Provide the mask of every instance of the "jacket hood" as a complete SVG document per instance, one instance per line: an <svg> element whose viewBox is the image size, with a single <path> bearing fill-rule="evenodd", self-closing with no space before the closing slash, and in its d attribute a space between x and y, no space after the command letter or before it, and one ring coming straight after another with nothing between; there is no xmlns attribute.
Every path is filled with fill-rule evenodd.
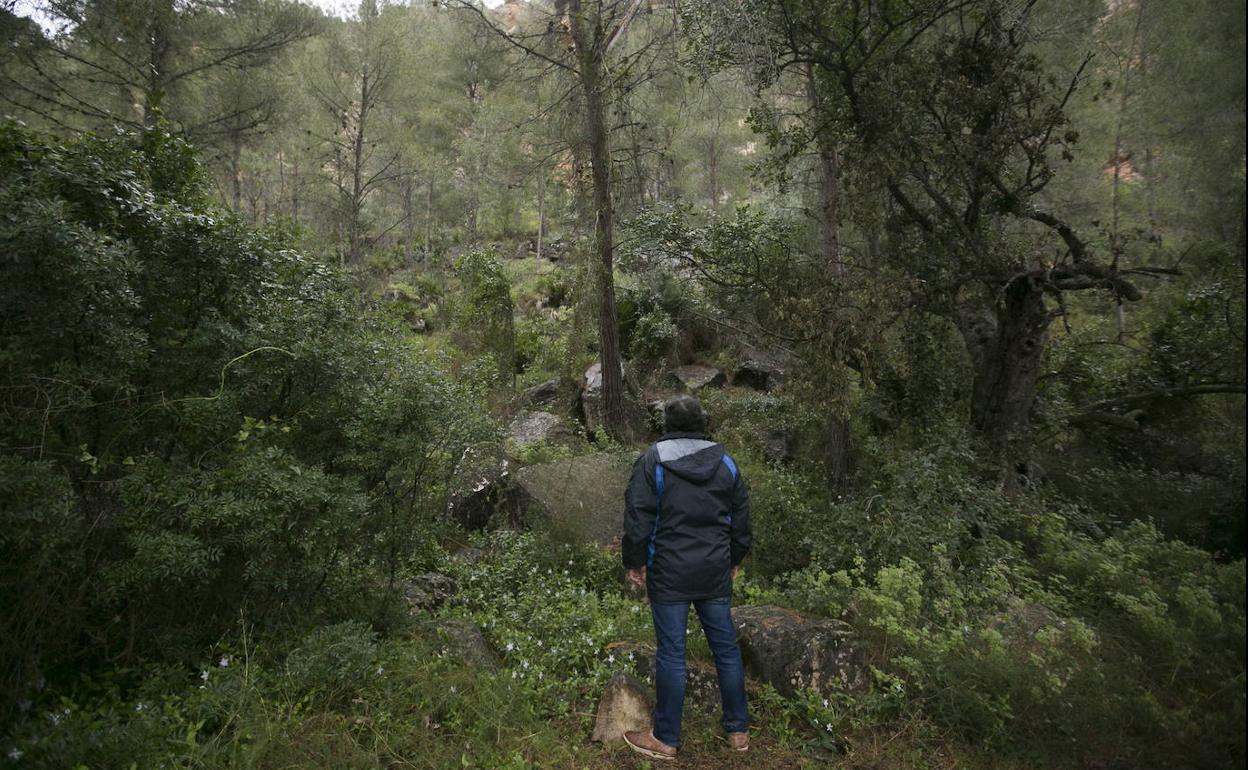
<svg viewBox="0 0 1248 770"><path fill-rule="evenodd" d="M720 444L705 439L702 434L686 433L674 433L663 436L655 445L658 461L666 470L701 485L713 477L722 462L725 452Z"/></svg>

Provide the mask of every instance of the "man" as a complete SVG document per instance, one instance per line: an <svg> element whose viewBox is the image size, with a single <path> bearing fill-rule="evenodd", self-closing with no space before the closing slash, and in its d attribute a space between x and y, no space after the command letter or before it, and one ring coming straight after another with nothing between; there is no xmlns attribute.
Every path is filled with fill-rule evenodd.
<svg viewBox="0 0 1248 770"><path fill-rule="evenodd" d="M656 637L656 703L652 730L625 733L625 741L636 751L657 760L674 759L678 751L685 686L685 648L689 605L695 608L716 663L723 710L721 722L732 750L748 751L748 719L742 660L730 611L732 581L752 542L746 486L732 459L719 444L705 439L706 414L697 398L679 395L664 405L665 435L636 461L625 496L626 504L622 556L631 583L647 585Z"/></svg>

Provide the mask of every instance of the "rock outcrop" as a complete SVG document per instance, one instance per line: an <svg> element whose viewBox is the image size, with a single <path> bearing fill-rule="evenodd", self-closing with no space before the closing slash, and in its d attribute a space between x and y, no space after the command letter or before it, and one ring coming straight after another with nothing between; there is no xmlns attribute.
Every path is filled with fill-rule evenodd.
<svg viewBox="0 0 1248 770"><path fill-rule="evenodd" d="M497 671L501 665L499 657L486 639L480 628L472 622L457 618L441 618L423 623L415 627L414 632L416 636L426 639L435 645L439 654L450 656L472 667L490 671Z"/></svg>
<svg viewBox="0 0 1248 770"><path fill-rule="evenodd" d="M671 375L675 382L689 391L694 392L707 387L721 387L726 384L727 378L721 370L711 366L699 365L695 364L677 367L671 371Z"/></svg>
<svg viewBox="0 0 1248 770"><path fill-rule="evenodd" d="M415 610L433 610L438 608L457 592L457 585L453 579L441 573L429 572L417 576L402 586L402 595L410 607Z"/></svg>
<svg viewBox="0 0 1248 770"><path fill-rule="evenodd" d="M604 386L601 363L597 361L586 370L581 387L578 404L578 412L582 415L587 431L592 433L604 425ZM635 437L644 434L643 427L646 421L642 408L635 402L639 389L636 384L623 370L621 376L625 387L624 402L626 432Z"/></svg>
<svg viewBox="0 0 1248 770"><path fill-rule="evenodd" d="M530 501L523 488L514 482L511 462L494 448L469 447L461 457L452 476L447 506L448 514L467 530L483 529L493 519L513 524L522 522Z"/></svg>
<svg viewBox="0 0 1248 770"><path fill-rule="evenodd" d="M744 353L740 362L733 371L732 380L732 385L764 391L774 390L783 383L785 376L785 369L781 362L771 355L758 351L751 350Z"/></svg>
<svg viewBox="0 0 1248 770"><path fill-rule="evenodd" d="M780 694L791 696L800 690L809 689L824 691L833 688L856 690L864 690L870 681L869 667L862 649L857 645L850 626L840 620L807 618L791 610L775 606L733 608L733 615L738 631L738 639L747 671L754 676L773 685Z"/></svg>
<svg viewBox="0 0 1248 770"><path fill-rule="evenodd" d="M760 432L756 437L761 445L764 458L770 462L780 464L790 463L796 456L797 448L797 439L793 431L784 427L773 427Z"/></svg>
<svg viewBox="0 0 1248 770"><path fill-rule="evenodd" d="M649 729L652 719L653 699L645 686L632 674L617 672L609 681L598 704L591 740L595 742L608 743L622 741L624 733L628 731Z"/></svg>
<svg viewBox="0 0 1248 770"><path fill-rule="evenodd" d="M699 660L688 659L686 666L686 699L697 707L707 711L718 711L721 707L717 673L713 665ZM618 642L608 645L607 651L614 659L615 665L629 668L648 683L653 683L655 675L655 651L652 645L635 642Z"/></svg>
<svg viewBox="0 0 1248 770"><path fill-rule="evenodd" d="M623 492L630 477L634 454L596 452L566 459L525 467L515 472L515 480L540 516L557 536L568 541L609 544L620 535L623 517Z"/></svg>
<svg viewBox="0 0 1248 770"><path fill-rule="evenodd" d="M508 430L508 439L517 447L521 448L539 443L556 444L573 444L577 442L577 437L572 427L562 418L549 412L521 410L512 421Z"/></svg>

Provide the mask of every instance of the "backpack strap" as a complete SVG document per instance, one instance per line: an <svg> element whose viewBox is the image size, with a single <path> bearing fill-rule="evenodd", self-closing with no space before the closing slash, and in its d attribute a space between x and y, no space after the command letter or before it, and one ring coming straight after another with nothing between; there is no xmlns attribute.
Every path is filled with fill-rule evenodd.
<svg viewBox="0 0 1248 770"><path fill-rule="evenodd" d="M661 463L657 463L655 472L656 504L655 519L648 547L647 565L652 564L655 552L655 542L657 538L657 532L661 502L665 484L665 479L664 468Z"/></svg>
<svg viewBox="0 0 1248 770"><path fill-rule="evenodd" d="M723 464L727 467L735 483L738 475L738 470L736 464L726 452L722 459ZM726 518L726 522L730 527L732 523L732 517L729 513Z"/></svg>

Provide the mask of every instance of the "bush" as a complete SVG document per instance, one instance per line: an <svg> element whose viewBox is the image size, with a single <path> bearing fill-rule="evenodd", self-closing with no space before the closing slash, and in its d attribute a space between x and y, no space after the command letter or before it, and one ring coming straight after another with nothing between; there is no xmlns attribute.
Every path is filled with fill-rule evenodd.
<svg viewBox="0 0 1248 770"><path fill-rule="evenodd" d="M454 313L456 325L472 342L476 349L491 354L497 363L498 372L510 381L515 373L516 342L513 321L513 305L510 293L510 285L500 262L492 251L476 249L466 253L455 262L455 269L463 286L457 299Z"/></svg>
<svg viewBox="0 0 1248 770"><path fill-rule="evenodd" d="M0 130L0 249L10 259L0 289L0 381L0 446L0 524L6 555L0 574L0 642L6 703L18 702L44 676L103 661L186 660L243 616L263 627L373 611L375 590L429 559L448 474L462 447L492 433L470 393L396 342L396 329L359 303L340 275L285 248L275 235L250 230L207 206L201 175L187 146L159 130L104 140L86 136L65 145L6 123Z"/></svg>

